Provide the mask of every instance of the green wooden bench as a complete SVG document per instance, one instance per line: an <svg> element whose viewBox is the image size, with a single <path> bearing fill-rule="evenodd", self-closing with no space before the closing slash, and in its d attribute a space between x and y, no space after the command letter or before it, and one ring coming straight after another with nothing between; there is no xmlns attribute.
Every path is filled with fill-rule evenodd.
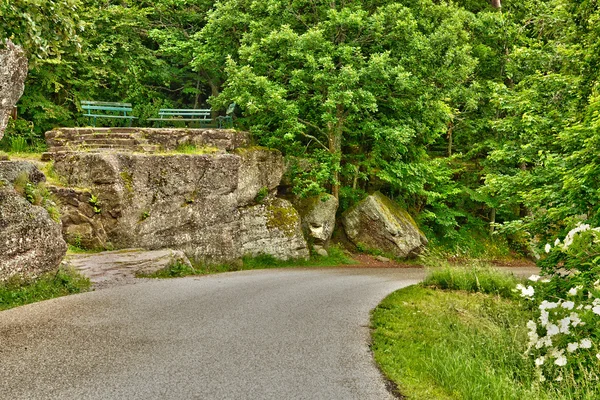
<svg viewBox="0 0 600 400"><path fill-rule="evenodd" d="M131 115L132 111L132 103L110 102L86 101L81 101L81 107L84 112L84 116L90 118L92 124L95 128L98 117L99 118L122 119L128 121L128 126L131 126L133 120L138 118Z"/></svg>
<svg viewBox="0 0 600 400"><path fill-rule="evenodd" d="M211 115L213 110L209 109L159 109L158 118L149 118L148 121L158 122L160 126L165 122L176 122L191 123L195 122L200 124L209 125L212 121Z"/></svg>
<svg viewBox="0 0 600 400"><path fill-rule="evenodd" d="M221 128L233 128L233 115L236 107L236 103L234 102L229 105L224 116L219 116L216 118L218 122L218 127Z"/></svg>

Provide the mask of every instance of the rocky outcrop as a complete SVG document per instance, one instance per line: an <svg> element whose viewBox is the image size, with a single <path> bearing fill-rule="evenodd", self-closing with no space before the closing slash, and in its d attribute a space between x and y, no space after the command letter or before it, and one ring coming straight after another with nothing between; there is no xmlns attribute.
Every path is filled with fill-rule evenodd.
<svg viewBox="0 0 600 400"><path fill-rule="evenodd" d="M0 48L0 140L3 136L10 116L15 105L23 93L24 89L24 84L28 69L28 63L24 52L19 46L15 46L10 40L7 39L5 48Z"/></svg>
<svg viewBox="0 0 600 400"><path fill-rule="evenodd" d="M54 169L69 188L53 188L54 193L61 199L63 231L69 242L75 241L90 247L112 247L117 249L137 247L149 249L173 248L184 251L188 257L207 262L223 262L238 259L246 254L266 253L282 259L308 256L297 218L289 221L295 228L270 225L272 209L266 204L255 204L259 191L270 193L275 191L283 172L283 161L279 151L251 147L239 154L220 154L188 155L182 154L158 155L119 153L69 153L55 161ZM288 209L289 204L280 203L281 209Z"/></svg>
<svg viewBox="0 0 600 400"><path fill-rule="evenodd" d="M23 275L34 276L53 269L59 265L68 248L61 234L61 227L59 223L55 222L44 208L32 205L22 196L15 191L11 183L0 178L0 281L15 275Z"/></svg>
<svg viewBox="0 0 600 400"><path fill-rule="evenodd" d="M322 246L327 244L331 237L335 227L336 213L338 206L338 201L333 195L325 194L297 200L293 203L300 214L303 232L308 241L314 244Z"/></svg>
<svg viewBox="0 0 600 400"><path fill-rule="evenodd" d="M379 192L376 192L345 212L342 217L342 221L346 234L350 241L360 248L382 251L400 257L413 257L419 254L427 244L427 240L411 216L394 202Z"/></svg>

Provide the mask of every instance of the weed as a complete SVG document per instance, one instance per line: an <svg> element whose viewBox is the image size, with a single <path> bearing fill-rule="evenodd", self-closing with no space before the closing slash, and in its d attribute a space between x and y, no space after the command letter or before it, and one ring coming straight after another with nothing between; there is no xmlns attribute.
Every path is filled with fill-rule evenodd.
<svg viewBox="0 0 600 400"><path fill-rule="evenodd" d="M91 196L88 202L93 208L94 213L99 214L102 212L101 206L98 197L93 194L91 194Z"/></svg>
<svg viewBox="0 0 600 400"><path fill-rule="evenodd" d="M150 217L150 211L148 210L146 210L142 212L140 216L140 221L143 221Z"/></svg>
<svg viewBox="0 0 600 400"><path fill-rule="evenodd" d="M257 193L257 194L254 199L256 203L260 203L267 197L269 193L269 189L265 186L264 186L262 187L261 187Z"/></svg>
<svg viewBox="0 0 600 400"><path fill-rule="evenodd" d="M13 184L15 190L25 198L29 202L33 205L44 207L54 221L59 222L60 220L60 213L57 200L52 193L51 193L43 182L36 184L29 181L29 177L27 173L23 171L15 180Z"/></svg>

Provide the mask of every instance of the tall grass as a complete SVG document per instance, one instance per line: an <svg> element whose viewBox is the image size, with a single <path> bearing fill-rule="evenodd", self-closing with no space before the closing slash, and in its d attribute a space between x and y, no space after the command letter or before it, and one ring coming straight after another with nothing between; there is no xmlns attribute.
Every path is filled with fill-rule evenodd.
<svg viewBox="0 0 600 400"><path fill-rule="evenodd" d="M429 270L430 271L423 281L423 286L447 290L461 290L469 292L478 292L496 295L506 298L516 298L517 294L513 290L521 280L512 275L483 266L472 266L468 267L443 267Z"/></svg>

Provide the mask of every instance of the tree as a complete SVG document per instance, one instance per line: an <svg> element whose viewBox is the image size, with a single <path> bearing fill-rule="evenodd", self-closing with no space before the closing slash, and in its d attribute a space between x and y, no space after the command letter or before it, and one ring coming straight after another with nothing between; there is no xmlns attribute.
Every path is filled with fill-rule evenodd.
<svg viewBox="0 0 600 400"><path fill-rule="evenodd" d="M435 168L428 161L426 146L444 133L451 115L450 100L473 71L476 61L470 56L469 35L466 29L470 14L450 4L416 0L405 5L390 1L374 2L349 1L343 4L321 1L295 1L291 3L238 0L218 3L199 37L201 43L210 43L207 32L227 32L235 29L237 42L225 47L229 51L223 91L212 103L219 107L235 100L243 109L249 126L262 143L280 148L287 154L308 157L328 164L328 176L320 175L323 182L336 197L345 189L355 187L357 175L365 188L375 180L386 186L388 192L410 197L426 196L425 180ZM204 55L206 47L201 45L199 52Z"/></svg>

